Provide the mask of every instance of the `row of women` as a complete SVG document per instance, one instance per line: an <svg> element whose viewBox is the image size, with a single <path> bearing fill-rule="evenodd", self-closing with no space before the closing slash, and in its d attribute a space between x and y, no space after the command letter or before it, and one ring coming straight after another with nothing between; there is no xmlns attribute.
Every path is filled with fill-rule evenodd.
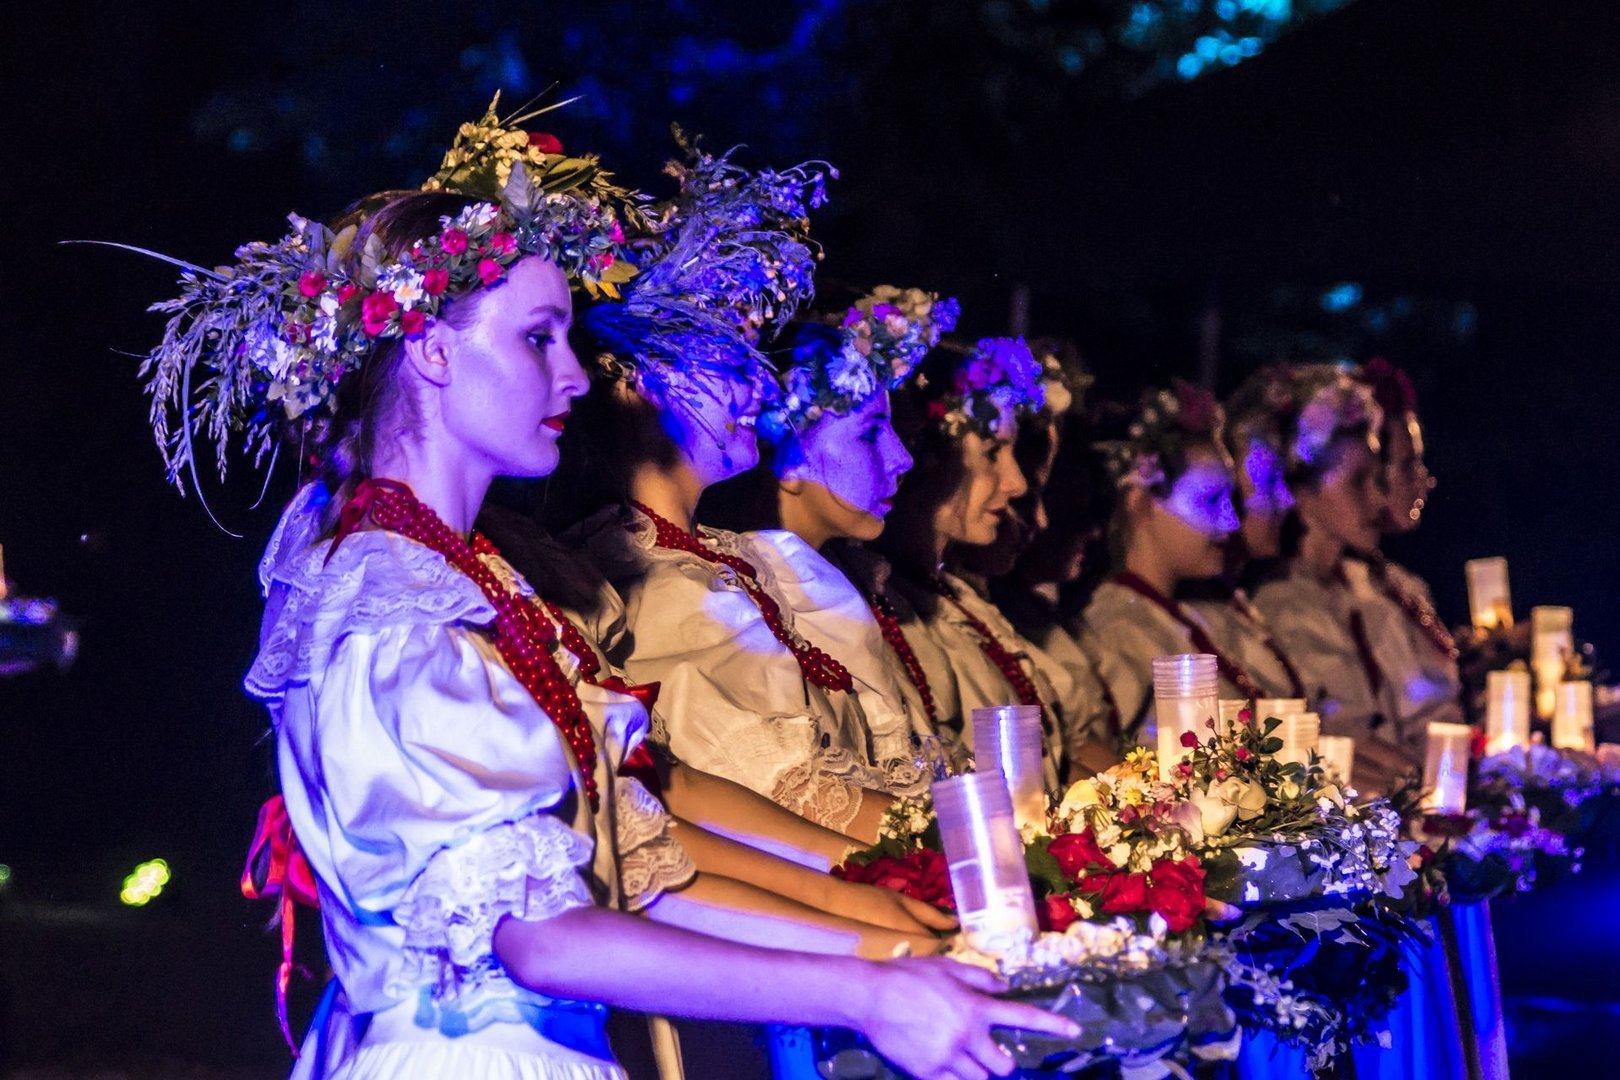
<svg viewBox="0 0 1620 1080"><path fill-rule="evenodd" d="M1044 709L1050 786L1091 774L1152 737L1148 661L1166 653L1216 654L1226 696L1311 698L1329 730L1358 737L1357 779L1376 787L1416 759L1425 720L1454 704L1453 654L1418 582L1377 556L1380 531L1415 524L1427 486L1411 397L1394 371L1311 368L1260 372L1223 413L1206 394L1182 385L1114 411L1084 400L1085 377L1067 352L1006 338L954 340L957 304L912 287L813 301L807 211L823 199L820 169L754 172L690 147L674 198L649 205L549 135L525 133L488 115L462 133L424 190L370 196L329 227L298 219L282 242L243 246L231 267L188 270L165 337L148 360L160 439L173 478L194 470L193 445L243 429L259 451L286 434L306 472L260 563L267 612L247 688L268 704L275 732L286 841L310 869L333 977L295 1066L299 1076L622 1077L605 1036L606 1010L854 1028L908 1074L968 1078L1010 1071L992 1024L1074 1035L1068 1020L996 996L997 979L938 956L952 920L926 905L827 873L852 849L874 843L887 810L972 758L970 710L1014 701ZM655 1028L661 1069L679 1069L667 1028Z"/></svg>

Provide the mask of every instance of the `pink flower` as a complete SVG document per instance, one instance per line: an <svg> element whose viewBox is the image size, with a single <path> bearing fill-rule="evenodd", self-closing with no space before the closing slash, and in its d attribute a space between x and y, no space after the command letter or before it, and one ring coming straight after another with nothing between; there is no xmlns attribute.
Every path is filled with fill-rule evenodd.
<svg viewBox="0 0 1620 1080"><path fill-rule="evenodd" d="M338 289L338 298L340 305L347 304L352 300L363 292L361 287L352 283L346 283Z"/></svg>
<svg viewBox="0 0 1620 1080"><path fill-rule="evenodd" d="M305 298L313 298L318 296L325 290L327 283L327 277L320 271L312 270L304 273L298 280L298 290Z"/></svg>
<svg viewBox="0 0 1620 1080"><path fill-rule="evenodd" d="M614 221L608 235L609 239L616 244L621 244L625 242L625 235L619 221Z"/></svg>
<svg viewBox="0 0 1620 1080"><path fill-rule="evenodd" d="M419 335L425 329L426 315L421 309L414 309L400 313L400 325L402 333L410 338Z"/></svg>
<svg viewBox="0 0 1620 1080"><path fill-rule="evenodd" d="M492 259L486 258L479 261L477 268L479 276L483 285L487 286L499 280L504 275L504 267L498 262Z"/></svg>
<svg viewBox="0 0 1620 1080"><path fill-rule="evenodd" d="M362 321L365 332L372 336L378 336L386 330L393 315L399 308L392 294L386 291L377 291L366 296L362 305Z"/></svg>
<svg viewBox="0 0 1620 1080"><path fill-rule="evenodd" d="M615 264L616 258L612 252L604 252L592 256L589 261L592 268L599 271L607 268Z"/></svg>
<svg viewBox="0 0 1620 1080"><path fill-rule="evenodd" d="M1199 742L1197 735L1191 731L1182 732L1180 742L1183 747L1192 748L1198 746Z"/></svg>
<svg viewBox="0 0 1620 1080"><path fill-rule="evenodd" d="M1252 755L1246 748L1238 747L1234 752L1234 756L1240 761L1248 761Z"/></svg>
<svg viewBox="0 0 1620 1080"><path fill-rule="evenodd" d="M448 270L440 268L426 271L423 275L423 289L428 295L438 297L446 291L449 280Z"/></svg>
<svg viewBox="0 0 1620 1080"><path fill-rule="evenodd" d="M459 228L452 227L446 229L441 235L441 245L448 254L456 255L465 252L468 246L468 237L466 232Z"/></svg>
<svg viewBox="0 0 1620 1080"><path fill-rule="evenodd" d="M499 255L510 255L516 251L516 241L514 235L504 232L493 234L490 239L489 246L490 250Z"/></svg>

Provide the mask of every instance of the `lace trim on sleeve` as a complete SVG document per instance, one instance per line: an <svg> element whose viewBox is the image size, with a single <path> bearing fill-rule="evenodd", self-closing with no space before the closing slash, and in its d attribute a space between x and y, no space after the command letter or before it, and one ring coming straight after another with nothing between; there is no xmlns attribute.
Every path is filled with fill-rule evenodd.
<svg viewBox="0 0 1620 1080"><path fill-rule="evenodd" d="M429 1025L448 1029L461 1018L480 1013L485 998L511 998L516 989L493 952L493 932L506 914L527 921L541 921L595 903L579 869L591 865L593 843L549 814L538 813L480 831L463 843L437 851L405 893L393 916L404 930L403 959L399 972L386 989L400 999L419 995L437 1009L438 1017Z"/></svg>
<svg viewBox="0 0 1620 1080"><path fill-rule="evenodd" d="M697 873L697 868L672 831L672 822L664 807L635 778L619 777L616 782L615 799L616 844L618 851L621 890L629 910L638 911L648 907L667 891L676 890L688 884Z"/></svg>
<svg viewBox="0 0 1620 1080"><path fill-rule="evenodd" d="M860 787L829 772L820 758L814 758L789 767L780 774L770 794L773 801L799 815L836 832L844 832L859 812L864 793Z"/></svg>

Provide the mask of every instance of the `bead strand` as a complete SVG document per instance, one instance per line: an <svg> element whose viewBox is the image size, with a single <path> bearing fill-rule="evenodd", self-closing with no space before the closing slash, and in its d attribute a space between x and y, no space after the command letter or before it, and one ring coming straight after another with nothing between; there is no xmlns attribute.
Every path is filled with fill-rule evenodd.
<svg viewBox="0 0 1620 1080"><path fill-rule="evenodd" d="M980 650L1004 675L1012 686L1022 706L1045 706L1033 681L1024 670L1017 657L1003 646L986 624L971 613L962 605L951 585L942 578L936 576L929 580L930 587L954 606L966 620L978 638Z"/></svg>
<svg viewBox="0 0 1620 1080"><path fill-rule="evenodd" d="M883 593L874 592L866 598L884 638L896 653L907 676L920 695L931 729L937 727L937 708L932 690L920 662L901 628L898 617L890 600Z"/></svg>

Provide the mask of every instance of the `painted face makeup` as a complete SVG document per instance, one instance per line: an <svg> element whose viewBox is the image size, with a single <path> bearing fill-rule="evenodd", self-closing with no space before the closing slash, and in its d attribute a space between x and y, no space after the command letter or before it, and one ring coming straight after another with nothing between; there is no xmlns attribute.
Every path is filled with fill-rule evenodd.
<svg viewBox="0 0 1620 1080"><path fill-rule="evenodd" d="M656 400L663 429L687 459L696 475L706 486L747 471L760 461L755 425L767 397L766 389L749 376L739 372L708 371L692 374L680 393Z"/></svg>
<svg viewBox="0 0 1620 1080"><path fill-rule="evenodd" d="M1262 439L1255 439L1250 443L1243 461L1244 478L1247 482L1244 501L1245 513L1270 518L1281 518L1294 506L1294 499L1286 484L1282 459L1276 448Z"/></svg>
<svg viewBox="0 0 1620 1080"><path fill-rule="evenodd" d="M912 459L896 435L889 414L887 393L879 393L845 416L825 414L784 445L778 463L778 477L803 481L824 488L826 498L817 500L818 514L830 518L825 524L833 535L868 540L880 533L902 476L911 468Z"/></svg>
<svg viewBox="0 0 1620 1080"><path fill-rule="evenodd" d="M1175 482L1168 496L1159 503L1179 520L1201 534L1212 539L1223 539L1238 530L1239 522L1232 499L1235 483L1233 473L1225 464L1211 460L1193 461Z"/></svg>

